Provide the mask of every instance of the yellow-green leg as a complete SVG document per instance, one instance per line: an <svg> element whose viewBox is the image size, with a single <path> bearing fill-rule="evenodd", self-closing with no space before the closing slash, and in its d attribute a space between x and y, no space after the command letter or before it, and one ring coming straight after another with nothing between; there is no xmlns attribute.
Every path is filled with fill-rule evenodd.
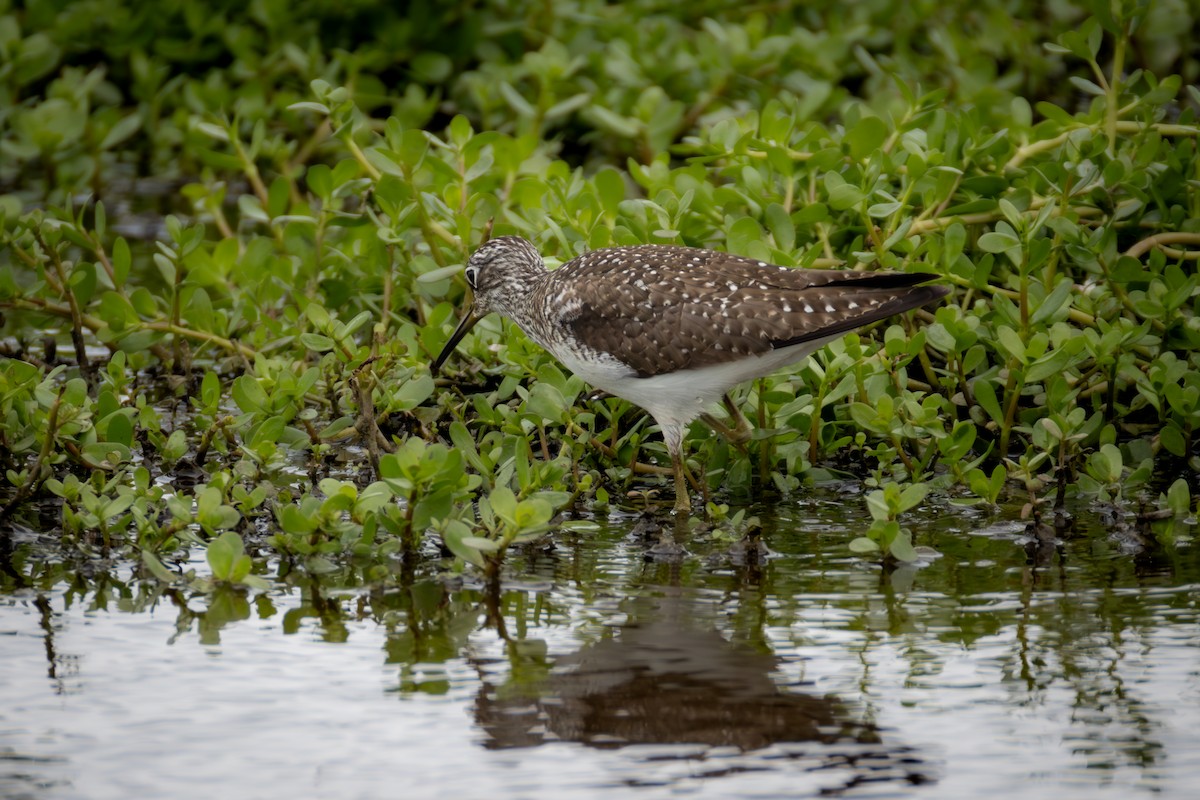
<svg viewBox="0 0 1200 800"><path fill-rule="evenodd" d="M671 455L675 486L675 500L674 511L679 516L689 516L691 509L691 501L688 483L686 476L686 466L683 461L681 454L672 450Z"/></svg>
<svg viewBox="0 0 1200 800"><path fill-rule="evenodd" d="M736 447L745 452L745 444L751 440L753 432L752 426L729 395L727 392L722 399L722 403L729 413L732 423L732 427L726 424L712 415L705 413L701 415L701 419L715 431Z"/></svg>
<svg viewBox="0 0 1200 800"><path fill-rule="evenodd" d="M736 445L743 445L751 440L753 433L753 428L738 406L732 399L729 394L725 393L722 398L722 402L734 423L734 427L730 434L730 441Z"/></svg>

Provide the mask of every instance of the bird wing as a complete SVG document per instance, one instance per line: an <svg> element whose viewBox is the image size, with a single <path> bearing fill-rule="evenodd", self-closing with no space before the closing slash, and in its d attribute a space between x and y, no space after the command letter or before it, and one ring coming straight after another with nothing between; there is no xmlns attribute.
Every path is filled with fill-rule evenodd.
<svg viewBox="0 0 1200 800"><path fill-rule="evenodd" d="M836 335L935 300L948 292L948 287L919 285L936 276L930 274L792 269L729 254L683 247L646 245L590 251L558 269L544 286L542 302L566 334L584 347L613 354L641 378L724 363L746 356Z"/></svg>

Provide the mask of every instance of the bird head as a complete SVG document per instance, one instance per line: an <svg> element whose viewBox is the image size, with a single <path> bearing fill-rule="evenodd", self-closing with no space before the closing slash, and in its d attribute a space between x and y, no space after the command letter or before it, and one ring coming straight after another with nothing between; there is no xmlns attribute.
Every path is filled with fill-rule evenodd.
<svg viewBox="0 0 1200 800"><path fill-rule="evenodd" d="M442 365L461 340L477 322L489 313L496 312L511 318L519 316L537 282L546 275L542 257L530 242L518 236L501 236L485 242L471 256L463 272L471 292L462 318L433 365L432 371L436 374Z"/></svg>

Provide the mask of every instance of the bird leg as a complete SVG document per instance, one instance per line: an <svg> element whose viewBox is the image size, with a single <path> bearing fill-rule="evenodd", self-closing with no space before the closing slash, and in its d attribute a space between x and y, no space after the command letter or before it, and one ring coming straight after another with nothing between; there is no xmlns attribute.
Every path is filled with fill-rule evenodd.
<svg viewBox="0 0 1200 800"><path fill-rule="evenodd" d="M691 503L688 482L686 475L687 469L681 454L672 450L671 455L676 494L674 510L678 516L683 517L690 515Z"/></svg>
<svg viewBox="0 0 1200 800"><path fill-rule="evenodd" d="M752 426L728 393L724 393L722 403L729 412L735 426L731 434L730 441L738 445L744 445L751 440L753 433Z"/></svg>
<svg viewBox="0 0 1200 800"><path fill-rule="evenodd" d="M731 427L709 413L702 413L700 417L711 428L744 453L746 452L745 444L751 440L753 432L752 426L727 392L722 399L722 403L729 413L731 421L735 424Z"/></svg>

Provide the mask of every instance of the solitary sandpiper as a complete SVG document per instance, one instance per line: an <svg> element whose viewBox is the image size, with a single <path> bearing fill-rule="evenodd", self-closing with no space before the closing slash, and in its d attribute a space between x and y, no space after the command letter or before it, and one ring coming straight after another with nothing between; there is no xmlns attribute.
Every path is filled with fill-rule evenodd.
<svg viewBox="0 0 1200 800"><path fill-rule="evenodd" d="M717 251L669 245L634 245L588 251L553 271L547 271L538 250L521 236L500 236L478 247L465 266L465 277L475 297L432 367L436 372L475 322L492 311L512 319L528 336L591 385L643 407L659 424L672 460L676 494L675 511L683 516L691 510L681 447L685 428L698 417L726 430L706 412L722 400L736 423L727 433L738 443L750 437L750 426L727 393L738 384L796 362L853 329L932 302L948 293L948 287L925 284L936 276L926 273L867 272L840 270L793 269Z"/></svg>

